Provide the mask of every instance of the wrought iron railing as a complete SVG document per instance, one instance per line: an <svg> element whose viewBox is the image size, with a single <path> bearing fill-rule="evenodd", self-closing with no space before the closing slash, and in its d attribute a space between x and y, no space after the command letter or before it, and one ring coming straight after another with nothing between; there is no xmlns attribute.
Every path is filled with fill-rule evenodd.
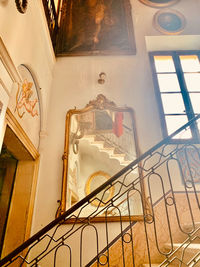
<svg viewBox="0 0 200 267"><path fill-rule="evenodd" d="M137 267L156 263L160 266L199 266L200 254L199 244L200 220L200 184L200 144L199 140L183 139L192 124L199 122L200 114L198 116L139 157L90 194L73 206L58 218L54 220L10 254L0 261L0 266L16 265L13 266L52 266L56 267L67 266L74 267L81 266L118 266ZM129 218L128 222L123 222L119 203L124 195L127 200L127 213ZM142 212L142 221L136 221L132 215L133 205L140 205ZM110 223L108 219L110 215L109 211L115 208L118 215L118 221ZM105 202L105 196L112 187L114 187L114 196ZM104 223L98 224L93 222L95 217L102 215ZM138 196L136 203L131 201L132 194ZM85 214L88 209L88 216L84 218L80 215Z"/></svg>
<svg viewBox="0 0 200 267"><path fill-rule="evenodd" d="M58 14L59 6L57 7L57 11L55 5L54 0L42 0L46 17L49 30L53 45L55 48L56 37L58 29ZM60 1L57 2L59 2L58 5L60 5Z"/></svg>

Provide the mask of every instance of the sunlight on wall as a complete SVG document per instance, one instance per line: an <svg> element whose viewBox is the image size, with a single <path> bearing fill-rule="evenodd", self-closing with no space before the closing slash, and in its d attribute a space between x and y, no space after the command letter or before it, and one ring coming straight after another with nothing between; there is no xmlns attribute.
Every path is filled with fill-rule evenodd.
<svg viewBox="0 0 200 267"><path fill-rule="evenodd" d="M147 51L161 51L167 50L165 51L174 50L199 50L200 48L200 35L180 35L178 36L145 36L146 45Z"/></svg>

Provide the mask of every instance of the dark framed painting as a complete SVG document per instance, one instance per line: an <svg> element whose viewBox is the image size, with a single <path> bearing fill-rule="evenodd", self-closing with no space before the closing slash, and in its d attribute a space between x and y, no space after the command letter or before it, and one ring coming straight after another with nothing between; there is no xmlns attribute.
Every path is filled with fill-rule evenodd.
<svg viewBox="0 0 200 267"><path fill-rule="evenodd" d="M136 50L130 1L128 0L63 0L63 5L60 26L57 38L56 52L57 56L76 55L99 55L122 54L136 54Z"/></svg>

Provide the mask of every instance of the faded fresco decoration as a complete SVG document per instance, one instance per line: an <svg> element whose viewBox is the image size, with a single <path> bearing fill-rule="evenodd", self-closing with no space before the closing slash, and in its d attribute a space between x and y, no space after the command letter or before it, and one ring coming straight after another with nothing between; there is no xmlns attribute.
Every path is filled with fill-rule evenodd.
<svg viewBox="0 0 200 267"><path fill-rule="evenodd" d="M57 54L75 55L122 54L135 54L136 52L131 11L131 6L129 0L70 0L68 1L64 0L63 10L61 20L62 20L61 27L59 30L57 46Z"/></svg>
<svg viewBox="0 0 200 267"><path fill-rule="evenodd" d="M31 72L28 67L24 65L18 66L18 71L20 75L22 82L17 84L13 89L9 103L9 107L11 111L22 127L37 149L39 145L40 122L40 103L38 95L38 91L37 84Z"/></svg>
<svg viewBox="0 0 200 267"><path fill-rule="evenodd" d="M16 109L19 117L22 118L27 111L32 117L37 116L38 116L38 111L37 107L35 107L38 102L38 100L37 98L31 99L33 94L33 90L32 89L33 83L27 81L29 80L25 79L22 84L23 85L18 84L18 90L16 96ZM22 112L20 111L23 110Z"/></svg>

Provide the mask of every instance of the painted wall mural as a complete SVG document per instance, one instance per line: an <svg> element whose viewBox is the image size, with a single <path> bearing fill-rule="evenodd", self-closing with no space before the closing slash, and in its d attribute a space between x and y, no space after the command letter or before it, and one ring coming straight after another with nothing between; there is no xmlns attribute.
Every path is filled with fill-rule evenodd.
<svg viewBox="0 0 200 267"><path fill-rule="evenodd" d="M9 104L9 108L16 118L37 149L39 145L40 120L40 104L38 95L38 91L37 84L31 72L28 67L24 65L20 65L18 68L19 73L21 77L22 82L17 84L13 89L11 97Z"/></svg>
<svg viewBox="0 0 200 267"><path fill-rule="evenodd" d="M38 116L38 111L35 107L38 102L38 99L36 98L35 97L32 101L31 99L33 92L32 88L33 84L32 82L28 82L28 81L29 80L25 79L22 84L23 85L18 84L18 90L16 96L16 109L19 117L22 118L26 112L27 111L32 117L37 116ZM20 109L21 111L24 107L24 111L20 114Z"/></svg>

